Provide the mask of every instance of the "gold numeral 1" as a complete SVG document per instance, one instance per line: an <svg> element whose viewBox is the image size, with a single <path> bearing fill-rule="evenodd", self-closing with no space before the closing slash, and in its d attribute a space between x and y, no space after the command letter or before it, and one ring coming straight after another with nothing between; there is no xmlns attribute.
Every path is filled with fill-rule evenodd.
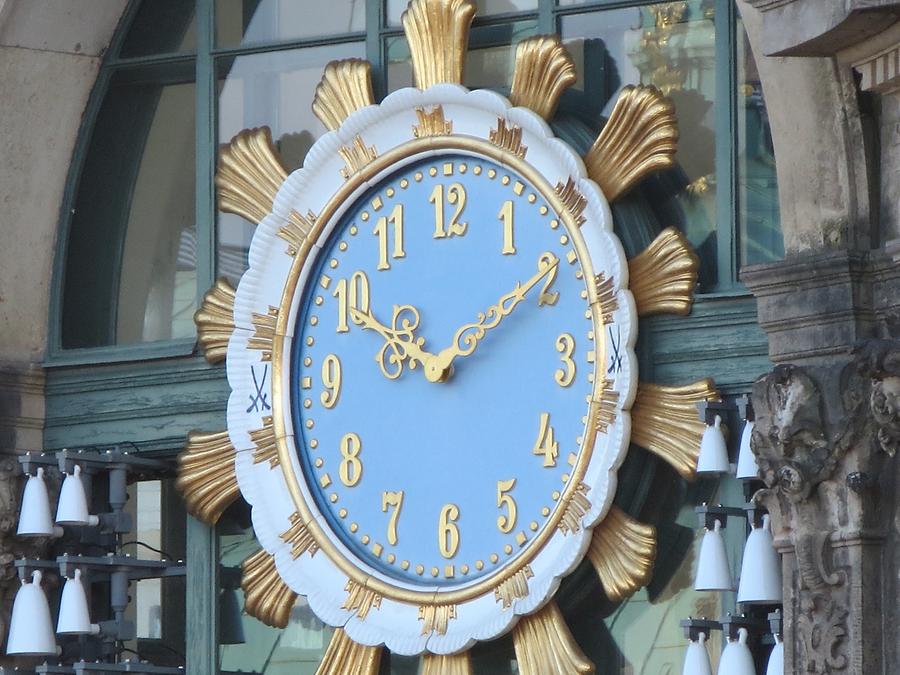
<svg viewBox="0 0 900 675"><path fill-rule="evenodd" d="M338 401L340 395L342 380L342 367L339 358L334 354L330 354L324 358L321 374L323 383L325 390L321 393L320 398L322 405L327 409L334 408Z"/></svg>
<svg viewBox="0 0 900 675"><path fill-rule="evenodd" d="M437 239L455 236L461 236L466 233L468 224L459 222L460 217L465 207L467 197L465 189L460 183L452 183L446 189L446 202L457 207L451 219L445 227L444 194L445 186L440 184L436 185L428 201L433 204L435 209L435 229L433 237Z"/></svg>
<svg viewBox="0 0 900 675"><path fill-rule="evenodd" d="M576 373L576 366L575 362L572 358L575 348L575 339L571 334L563 333L556 339L556 349L561 354L561 358L564 368L557 369L555 373L555 379L556 383L563 387L567 387L571 385L574 380Z"/></svg>
<svg viewBox="0 0 900 675"><path fill-rule="evenodd" d="M550 415L546 412L541 414L539 435L533 449L533 455L544 455L543 467L555 467L558 454L558 444L555 440L553 427L549 424Z"/></svg>
<svg viewBox="0 0 900 675"><path fill-rule="evenodd" d="M506 515L500 515L497 519L497 526L500 531L505 534L511 532L515 526L517 519L517 506L513 497L508 493L515 487L516 479L514 478L509 480L497 482L497 507L501 509L505 507L507 511Z"/></svg>
<svg viewBox="0 0 900 675"><path fill-rule="evenodd" d="M402 507L404 495L404 491L393 492L389 491L385 491L382 495L382 512L386 513L389 507L395 507L394 512L390 515L388 523L387 536L388 543L392 545L396 545L398 541L397 528L397 524Z"/></svg>
<svg viewBox="0 0 900 675"><path fill-rule="evenodd" d="M440 513L438 532L439 549L442 556L449 559L455 556L458 550L460 537L458 527L455 522L459 519L460 512L457 505L451 503L444 506Z"/></svg>
<svg viewBox="0 0 900 675"><path fill-rule="evenodd" d="M346 434L341 438L340 445L340 452L342 457L339 467L339 474L341 482L348 487L353 487L357 485L361 478L363 470L363 466L359 456L361 449L361 442L360 437L355 433L351 432Z"/></svg>
<svg viewBox="0 0 900 675"><path fill-rule="evenodd" d="M370 303L369 282L365 273L361 271L355 271L349 279L340 279L335 288L332 295L338 299L338 316L336 333L345 333L349 331L348 320L349 308L353 308L363 313L368 313ZM354 324L358 322L354 318Z"/></svg>
<svg viewBox="0 0 900 675"><path fill-rule="evenodd" d="M388 260L389 238L388 227L389 223L393 225L393 245L391 257L396 258L405 258L403 222L403 204L397 204L389 216L379 218L373 231L378 236L379 260L376 270L390 270L390 264Z"/></svg>
<svg viewBox="0 0 900 675"><path fill-rule="evenodd" d="M511 255L516 253L516 249L514 243L514 227L513 204L513 200L506 200L503 205L497 217L503 222L503 247L501 251L503 255Z"/></svg>

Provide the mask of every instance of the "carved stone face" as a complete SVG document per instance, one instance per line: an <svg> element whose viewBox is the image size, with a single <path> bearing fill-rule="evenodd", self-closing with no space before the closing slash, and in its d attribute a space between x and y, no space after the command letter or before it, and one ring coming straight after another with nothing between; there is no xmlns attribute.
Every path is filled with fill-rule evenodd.
<svg viewBox="0 0 900 675"><path fill-rule="evenodd" d="M871 397L871 410L873 418L879 427L876 434L878 443L884 451L893 457L900 445L900 376L891 376L883 379L873 381Z"/></svg>

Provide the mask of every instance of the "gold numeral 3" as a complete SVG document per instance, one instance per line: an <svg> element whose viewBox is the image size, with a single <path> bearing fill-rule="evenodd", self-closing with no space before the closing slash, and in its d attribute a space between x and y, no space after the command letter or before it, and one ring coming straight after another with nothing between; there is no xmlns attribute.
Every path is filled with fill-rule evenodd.
<svg viewBox="0 0 900 675"><path fill-rule="evenodd" d="M564 333L559 335L556 341L556 349L562 355L560 357L564 367L555 371L555 379L556 383L563 387L567 387L571 385L576 375L576 366L575 362L572 358L575 348L575 338L570 334Z"/></svg>

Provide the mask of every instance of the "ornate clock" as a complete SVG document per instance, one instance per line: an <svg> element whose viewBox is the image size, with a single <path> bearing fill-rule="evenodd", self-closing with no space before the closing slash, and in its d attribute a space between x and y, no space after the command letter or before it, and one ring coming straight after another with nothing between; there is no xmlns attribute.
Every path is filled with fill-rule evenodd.
<svg viewBox="0 0 900 675"><path fill-rule="evenodd" d="M638 313L689 311L698 261L676 230L665 230L646 252L627 262L607 206L650 171L672 164L676 134L672 106L653 88L626 89L591 151L582 159L547 127L561 92L575 80L572 62L555 36L522 42L510 97L461 87L463 62L474 6L466 0L413 0L403 20L413 57L417 88L397 91L375 105L367 62L351 60L329 64L317 92L313 110L331 130L312 147L302 168L288 175L278 162L267 129L242 131L222 154L219 173L220 206L258 223L244 275L236 292L222 280L211 290L196 318L208 360L226 359L230 394L227 432L190 435L178 480L191 513L212 524L240 493L249 503L261 551L243 564L246 611L273 625L284 625L298 593L324 622L337 628L320 673L376 673L381 644L400 654L426 654L427 673L469 672L468 647L512 630L521 673L590 672L593 668L572 639L552 599L561 579L588 555L611 599L625 598L649 578L655 551L654 531L613 506L617 470L631 441L647 447L690 477L702 428L693 405L716 394L708 380L680 388L638 385L634 350Z"/></svg>

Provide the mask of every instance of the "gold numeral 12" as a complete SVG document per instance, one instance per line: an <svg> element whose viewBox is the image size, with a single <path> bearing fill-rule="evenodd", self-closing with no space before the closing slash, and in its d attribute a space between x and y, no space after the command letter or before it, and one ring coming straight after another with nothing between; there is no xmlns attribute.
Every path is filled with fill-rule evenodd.
<svg viewBox="0 0 900 675"><path fill-rule="evenodd" d="M378 236L379 258L377 270L390 270L390 264L388 260L389 239L388 224L393 225L393 244L391 258L405 258L403 222L403 204L397 204L389 216L379 218L372 233Z"/></svg>
<svg viewBox="0 0 900 675"><path fill-rule="evenodd" d="M516 249L514 243L514 227L513 204L513 200L506 200L503 205L498 215L503 225L503 247L501 251L503 255L511 255L516 253Z"/></svg>
<svg viewBox="0 0 900 675"><path fill-rule="evenodd" d="M543 467L555 467L558 454L558 442L555 441L553 428L549 423L550 415L546 412L541 414L539 434L533 449L533 455L544 455Z"/></svg>
<svg viewBox="0 0 900 675"><path fill-rule="evenodd" d="M430 203L434 204L435 210L435 229L433 237L437 239L455 236L461 236L466 233L468 224L459 222L460 217L466 204L466 193L464 187L459 183L453 183L446 187L446 202L457 207L449 223L445 227L444 192L445 186L440 184L436 185L429 199Z"/></svg>
<svg viewBox="0 0 900 675"><path fill-rule="evenodd" d="M382 495L382 512L386 513L389 507L394 507L394 511L389 518L387 533L387 539L389 544L396 545L398 541L397 528L397 524L402 507L404 495L404 491L393 492L389 491L385 491Z"/></svg>
<svg viewBox="0 0 900 675"><path fill-rule="evenodd" d="M439 549L442 556L449 559L456 555L459 547L459 542L460 538L459 531L456 521L459 519L460 513L458 506L452 503L444 506L440 513L438 532Z"/></svg>

